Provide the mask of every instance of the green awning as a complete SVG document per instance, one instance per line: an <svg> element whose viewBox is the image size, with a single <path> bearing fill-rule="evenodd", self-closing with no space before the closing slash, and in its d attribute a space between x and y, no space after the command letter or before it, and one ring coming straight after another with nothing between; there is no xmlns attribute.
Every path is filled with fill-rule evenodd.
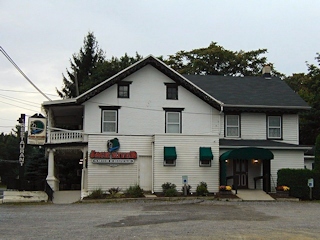
<svg viewBox="0 0 320 240"><path fill-rule="evenodd" d="M164 160L175 160L177 159L176 148L174 147L164 147Z"/></svg>
<svg viewBox="0 0 320 240"><path fill-rule="evenodd" d="M213 159L213 155L212 152L211 147L200 147L199 150L199 157L201 161L206 160L211 160Z"/></svg>
<svg viewBox="0 0 320 240"><path fill-rule="evenodd" d="M273 153L269 150L268 149L251 147L246 147L248 148L241 148L228 151L224 153L220 156L220 161L224 161L228 159L232 160L233 159L240 159L249 160L253 159L270 160L274 158L274 157Z"/></svg>

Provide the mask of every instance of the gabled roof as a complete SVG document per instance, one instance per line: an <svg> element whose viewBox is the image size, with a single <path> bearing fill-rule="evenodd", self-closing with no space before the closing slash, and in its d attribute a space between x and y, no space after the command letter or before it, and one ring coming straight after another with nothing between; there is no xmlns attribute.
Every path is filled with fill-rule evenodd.
<svg viewBox="0 0 320 240"><path fill-rule="evenodd" d="M158 59L151 55L132 65L106 80L97 85L74 99L69 99L43 102L43 106L64 105L78 105L83 103L115 84L119 83L124 79L147 65L151 65L180 85L210 105L219 110L228 111L259 111L264 112L268 111L295 112L311 109L285 82L278 78L250 77L213 76L211 75L181 75Z"/></svg>
<svg viewBox="0 0 320 240"><path fill-rule="evenodd" d="M72 100L68 99L64 100L52 101L47 101L42 104L45 106L51 105L72 104L81 104L107 89L111 86L120 82L127 77L135 72L139 70L147 65L151 65L173 80L178 84L182 86L198 97L212 106L219 110L221 109L221 102L211 96L200 88L184 77L171 68L166 65L155 57L151 55L139 61L106 80L97 85L86 92L77 97Z"/></svg>
<svg viewBox="0 0 320 240"><path fill-rule="evenodd" d="M260 109L264 111L268 110L272 111L276 110L281 111L285 110L295 112L302 110L306 110L310 109L307 103L297 94L282 80L276 77L267 78L254 76L244 77L223 76L203 75L182 75L198 86L206 91L209 95L213 96L218 100L222 102L224 110L236 111L243 110L259 111Z"/></svg>

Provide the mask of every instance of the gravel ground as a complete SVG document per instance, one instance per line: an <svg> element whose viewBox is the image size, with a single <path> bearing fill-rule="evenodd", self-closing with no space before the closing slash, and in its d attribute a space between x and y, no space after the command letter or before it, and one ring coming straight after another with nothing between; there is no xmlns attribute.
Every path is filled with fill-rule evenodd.
<svg viewBox="0 0 320 240"><path fill-rule="evenodd" d="M14 205L4 204L0 205L0 239L137 239L272 239L320 239L320 202L235 202L200 200L187 200L174 202L137 200L130 202L98 203L85 203L65 205L43 204L32 204Z"/></svg>

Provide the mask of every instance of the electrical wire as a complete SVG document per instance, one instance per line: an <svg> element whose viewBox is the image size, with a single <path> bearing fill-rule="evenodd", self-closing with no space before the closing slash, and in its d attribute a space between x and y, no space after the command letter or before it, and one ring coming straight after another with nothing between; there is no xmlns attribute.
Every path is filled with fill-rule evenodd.
<svg viewBox="0 0 320 240"><path fill-rule="evenodd" d="M38 94L38 92L24 91L15 90L7 89L0 89L0 91L12 92L23 93ZM57 94L53 94L45 93L47 95L58 97L58 96Z"/></svg>
<svg viewBox="0 0 320 240"><path fill-rule="evenodd" d="M1 101L0 102L3 103L13 106L23 109L28 110L35 112L37 112L37 111L26 108L16 105L8 103Z"/></svg>
<svg viewBox="0 0 320 240"><path fill-rule="evenodd" d="M50 101L52 100L47 96L32 82L24 73L18 66L10 57L0 45L0 50L8 60L20 73L21 74L23 75L28 82L46 98Z"/></svg>
<svg viewBox="0 0 320 240"><path fill-rule="evenodd" d="M26 102L29 102L29 105L33 107L38 107L42 104L37 104L39 103L29 101L16 98L7 96L0 94L0 98L2 98L12 101L20 103L24 103L23 104Z"/></svg>

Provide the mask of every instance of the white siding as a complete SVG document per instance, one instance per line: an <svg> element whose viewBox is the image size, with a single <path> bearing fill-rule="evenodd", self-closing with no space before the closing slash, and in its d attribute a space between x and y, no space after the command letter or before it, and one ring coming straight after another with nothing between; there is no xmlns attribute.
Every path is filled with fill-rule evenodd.
<svg viewBox="0 0 320 240"><path fill-rule="evenodd" d="M304 152L303 150L297 151L299 150L270 150L274 153L274 158L275 159L271 160L271 191L275 191L275 187L277 186L277 174L278 170L284 168L299 169L303 169L304 167Z"/></svg>
<svg viewBox="0 0 320 240"><path fill-rule="evenodd" d="M151 157L152 143L152 136L115 136L93 135L89 135L89 145L88 147L89 155L92 150L94 150L98 152L107 151L107 141L116 137L119 139L121 152L137 151L138 159L136 159L134 164L122 165L115 167L111 167L106 164L93 164L89 156L88 167L88 190L91 191L100 188L105 191L113 187L120 187L123 191L129 187L135 184L140 184L140 178L139 174L145 176L151 173L148 172L146 173L143 171L151 171L151 168L148 170L143 162L140 167L140 156L144 161L147 156Z"/></svg>
<svg viewBox="0 0 320 240"><path fill-rule="evenodd" d="M174 82L161 72L149 65L127 77L124 81L133 81L130 85L130 98L117 98L117 84L113 86L84 103L85 108L84 115L84 131L88 133L101 133L101 110L98 106L122 106L118 111L119 121L118 134L131 134L148 135L165 132L165 112L162 108L185 108L182 112L182 134L212 134L212 130L216 133L219 131L218 126L218 118L219 111L213 108L209 105L181 86L178 87L178 100L166 100L166 86L164 83Z"/></svg>
<svg viewBox="0 0 320 240"><path fill-rule="evenodd" d="M162 192L162 183L169 182L174 183L177 187L177 191L181 191L182 185L182 176L188 176L188 184L192 187L190 191L195 192L198 184L203 181L207 183L209 192L217 192L219 185L219 159L218 136L202 136L170 135L172 136L164 135L155 135L154 142L154 192ZM199 147L211 147L214 157L211 164L211 167L199 167ZM163 166L164 158L164 147L175 146L177 154L176 166Z"/></svg>
<svg viewBox="0 0 320 240"><path fill-rule="evenodd" d="M241 120L241 138L244 139L257 139L261 140L266 139L266 114L262 113L242 113L240 118Z"/></svg>
<svg viewBox="0 0 320 240"><path fill-rule="evenodd" d="M284 115L283 116L283 142L294 144L299 144L299 118L297 114L286 114Z"/></svg>
<svg viewBox="0 0 320 240"><path fill-rule="evenodd" d="M267 115L264 113L241 113L240 120L241 121L240 126L240 139L247 139L245 140L253 139L262 140L267 139ZM297 114L284 114L282 120L282 124L283 138L282 142L293 144L299 144L299 118ZM224 138L224 115L222 115L220 124L221 128L221 132L220 137Z"/></svg>

